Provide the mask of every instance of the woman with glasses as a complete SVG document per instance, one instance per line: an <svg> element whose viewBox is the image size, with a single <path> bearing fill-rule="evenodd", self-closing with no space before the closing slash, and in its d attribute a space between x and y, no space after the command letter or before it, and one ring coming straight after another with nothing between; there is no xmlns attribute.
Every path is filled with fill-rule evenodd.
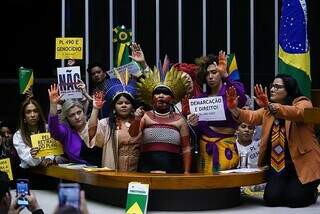
<svg viewBox="0 0 320 214"><path fill-rule="evenodd" d="M260 145L260 152L258 162L258 166L268 166L267 183L264 194L264 200L268 206L277 206L302 207L310 205L316 202L318 194L317 189L320 180L320 148L316 138L313 125L304 123L304 108L312 108L312 104L309 98L302 96L298 87L297 81L293 77L279 73L275 78L270 87L270 95L268 98L267 88L263 89L261 85L255 86L256 100L258 104L261 108L255 111L249 110L244 110L237 107L238 101L236 90L231 87L227 91L228 108L239 121L255 125L262 125L262 133Z"/></svg>

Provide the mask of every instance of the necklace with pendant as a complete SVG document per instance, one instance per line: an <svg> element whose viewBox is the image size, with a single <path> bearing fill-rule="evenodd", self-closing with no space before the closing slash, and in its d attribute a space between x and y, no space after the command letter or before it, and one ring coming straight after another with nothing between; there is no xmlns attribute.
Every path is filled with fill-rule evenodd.
<svg viewBox="0 0 320 214"><path fill-rule="evenodd" d="M125 125L128 129L131 125L131 123L129 122L125 122Z"/></svg>

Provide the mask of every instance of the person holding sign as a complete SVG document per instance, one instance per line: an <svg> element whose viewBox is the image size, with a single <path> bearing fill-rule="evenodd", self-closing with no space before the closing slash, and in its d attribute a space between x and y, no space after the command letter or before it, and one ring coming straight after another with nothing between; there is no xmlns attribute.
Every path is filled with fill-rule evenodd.
<svg viewBox="0 0 320 214"><path fill-rule="evenodd" d="M93 108L89 122L89 139L85 140L88 146L91 147L95 145L103 148L102 166L121 171L137 171L138 160L139 158L140 140L140 136L134 137L130 137L128 131L134 119L136 88L136 82L133 80L129 81L128 72L125 78L113 78L107 81L108 90L105 96L106 103L110 110L109 117L98 120L97 116L104 103L104 92L98 92L94 95Z"/></svg>
<svg viewBox="0 0 320 214"><path fill-rule="evenodd" d="M14 134L13 139L13 143L16 150L21 161L20 166L22 168L28 168L40 165L42 166L46 166L50 165L54 163L54 156L47 156L43 158L37 158L36 155L38 151L38 148L32 148L31 139L31 135L46 132L46 122L40 106L37 101L32 98L29 98L24 101L21 106L20 113L19 130Z"/></svg>
<svg viewBox="0 0 320 214"><path fill-rule="evenodd" d="M230 79L227 72L227 61L225 53L226 52L220 51L218 57L211 55L197 59L196 62L199 66L198 78L203 84L203 93L200 100L189 100L190 104L199 104L199 110L195 107L193 112L191 111L192 114L188 115L188 121L192 126L196 126L198 131L199 136L200 157L198 169L200 172L211 173L216 171L229 169L237 167L239 158L236 146L236 140L234 135L237 128L237 121L234 120L231 113L227 108L226 101L226 95L225 93L228 87L233 86L236 88L239 96L239 105L244 106L246 99L244 91L244 87L242 83ZM214 120L206 117L202 118L201 112L205 111L208 113L215 113L215 108L219 110ZM190 111L192 106L190 105Z"/></svg>
<svg viewBox="0 0 320 214"><path fill-rule="evenodd" d="M304 123L304 108L312 108L312 104L309 98L302 96L299 89L297 81L291 76L283 74L278 74L275 78L270 86L270 97L268 96L267 87L263 89L261 85L255 85L256 102L261 108L257 110L246 110L238 108L238 97L237 92L234 87L229 88L227 95L229 109L235 118L242 122L255 125L262 125L262 133L259 151L258 166L268 166L267 181L266 187L264 193L264 200L268 206L304 207L316 203L318 195L316 190L320 180L320 147L315 135L313 124L308 124Z"/></svg>
<svg viewBox="0 0 320 214"><path fill-rule="evenodd" d="M159 70L155 69L146 74L137 85L138 98L143 102L153 107L153 109L145 113L142 107L138 108L135 113L135 119L132 123L129 129L130 136L135 137L142 133L142 139L141 150L139 161L138 171L143 172L163 171L167 173L189 173L192 159L188 125L182 115L175 113L173 105L178 102L184 97L188 87L188 82L187 77L173 67L165 74L160 74Z"/></svg>
<svg viewBox="0 0 320 214"><path fill-rule="evenodd" d="M63 148L65 153L68 157L70 161L74 162L100 166L101 164L101 149L94 147L96 148L89 149L82 140L84 133L86 133L85 129L86 125L86 118L83 105L79 101L75 100L67 100L63 103L62 107L62 111L60 117L60 121L57 112L57 105L60 101L61 98L57 85L53 83L48 90L50 105L50 112L49 116L48 123L49 130L53 138L59 141L63 144Z"/></svg>
<svg viewBox="0 0 320 214"><path fill-rule="evenodd" d="M109 75L107 74L105 66L102 63L98 62L94 62L90 64L89 63L87 70L91 78L93 85L90 95L96 91L105 91L107 90L106 86L106 82L109 78ZM103 107L99 116L100 119L107 117L108 117L109 112L108 111L107 105L103 106ZM88 112L86 112L86 113L88 116L90 111L90 114L93 107L92 108L92 103L89 104Z"/></svg>

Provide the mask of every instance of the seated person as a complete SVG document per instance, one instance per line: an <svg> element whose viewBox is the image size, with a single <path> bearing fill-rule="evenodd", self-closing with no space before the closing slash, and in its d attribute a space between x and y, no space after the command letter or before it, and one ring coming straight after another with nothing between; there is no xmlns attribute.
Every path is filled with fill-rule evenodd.
<svg viewBox="0 0 320 214"><path fill-rule="evenodd" d="M163 171L170 173L189 173L192 160L188 126L184 118L179 114L174 112L173 104L179 102L185 95L187 88L187 79L178 71L173 68L165 74L165 78L161 80L160 72L156 69L146 74L137 85L138 98L143 102L152 106L153 110L145 112L141 107L136 110L135 115L135 120L130 124L129 133L133 138L142 132L142 138L141 151L139 160L138 171L142 172Z"/></svg>
<svg viewBox="0 0 320 214"><path fill-rule="evenodd" d="M254 125L250 125L246 123L241 123L238 128L236 132L237 139L236 140L237 147L240 158L243 153L247 158L246 163L246 167L251 168L256 168L257 166L258 157L259 153L259 145L260 141L254 141L253 138L255 127Z"/></svg>
<svg viewBox="0 0 320 214"><path fill-rule="evenodd" d="M32 98L28 98L22 103L21 108L19 113L20 115L19 130L14 133L13 140L13 144L17 152L21 162L20 165L21 168L28 168L40 165L42 166L46 166L50 165L54 163L54 156L48 156L44 158L37 158L36 155L38 151L38 148L32 148L30 135L35 134L42 133L46 132L46 122L43 115L42 110L40 106L37 101Z"/></svg>

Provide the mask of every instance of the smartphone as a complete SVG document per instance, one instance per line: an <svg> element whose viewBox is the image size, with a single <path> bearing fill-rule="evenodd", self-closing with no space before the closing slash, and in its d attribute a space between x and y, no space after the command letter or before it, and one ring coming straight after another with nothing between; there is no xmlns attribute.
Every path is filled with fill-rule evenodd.
<svg viewBox="0 0 320 214"><path fill-rule="evenodd" d="M80 185L77 183L60 183L58 187L59 206L63 206L65 205L72 206L78 209L80 209Z"/></svg>
<svg viewBox="0 0 320 214"><path fill-rule="evenodd" d="M28 195L30 195L29 184L29 180L27 179L17 179L16 182L16 187L17 205L20 206L28 206L28 201L25 196Z"/></svg>

